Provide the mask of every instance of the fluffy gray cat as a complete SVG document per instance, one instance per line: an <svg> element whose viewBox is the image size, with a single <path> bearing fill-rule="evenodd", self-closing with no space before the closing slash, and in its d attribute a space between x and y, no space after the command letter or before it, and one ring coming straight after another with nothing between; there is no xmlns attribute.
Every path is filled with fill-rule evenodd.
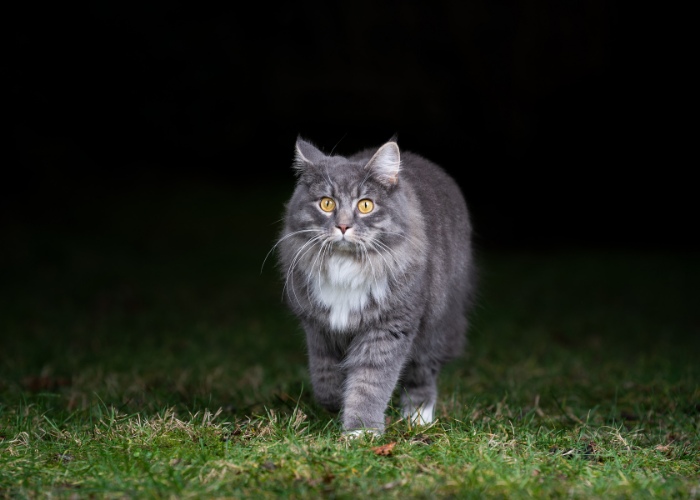
<svg viewBox="0 0 700 500"><path fill-rule="evenodd" d="M418 424L432 423L437 395L437 377L443 364L460 353L464 340L473 287L471 228L466 204L458 186L440 167L415 154L401 151L393 140L376 149L366 150L349 157L325 155L309 142L297 139L294 164L298 177L296 188L286 207L283 232L277 246L285 283L285 294L288 304L300 320L306 333L310 375L316 400L329 411L341 411L344 432L354 434L365 431L383 433L385 426L384 412L398 383L403 415Z"/></svg>

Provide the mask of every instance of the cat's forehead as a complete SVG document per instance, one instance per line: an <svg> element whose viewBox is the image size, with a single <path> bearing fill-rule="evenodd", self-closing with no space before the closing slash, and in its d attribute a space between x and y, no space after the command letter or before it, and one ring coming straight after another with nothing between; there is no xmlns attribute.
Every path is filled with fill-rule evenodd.
<svg viewBox="0 0 700 500"><path fill-rule="evenodd" d="M340 177L350 177L359 175L366 170L364 168L366 162L359 162L353 161L341 156L332 156L327 158L320 164L328 170L330 174Z"/></svg>
<svg viewBox="0 0 700 500"><path fill-rule="evenodd" d="M334 157L325 162L317 165L318 173L314 178L314 183L310 186L312 194L328 193L330 191L337 194L342 193L352 195L358 194L362 191L372 190L374 184L368 171L364 168L364 164L350 161L344 158Z"/></svg>

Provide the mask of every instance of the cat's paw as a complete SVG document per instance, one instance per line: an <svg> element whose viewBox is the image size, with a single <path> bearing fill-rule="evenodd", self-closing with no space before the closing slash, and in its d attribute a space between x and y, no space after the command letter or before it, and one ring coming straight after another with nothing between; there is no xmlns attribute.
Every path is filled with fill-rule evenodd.
<svg viewBox="0 0 700 500"><path fill-rule="evenodd" d="M375 429L365 428L360 429L348 430L343 432L343 436L349 439L357 439L365 437L370 439L381 436L381 433Z"/></svg>
<svg viewBox="0 0 700 500"><path fill-rule="evenodd" d="M417 408L413 408L409 407L404 408L403 413L404 418L409 418L412 423L416 425L426 426L432 423L434 419L434 405L430 404L431 405L423 405Z"/></svg>

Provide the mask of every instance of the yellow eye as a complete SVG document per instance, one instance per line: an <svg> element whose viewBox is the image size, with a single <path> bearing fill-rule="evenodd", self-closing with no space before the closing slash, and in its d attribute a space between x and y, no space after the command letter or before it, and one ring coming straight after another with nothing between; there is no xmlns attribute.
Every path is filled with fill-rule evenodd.
<svg viewBox="0 0 700 500"><path fill-rule="evenodd" d="M322 210L326 212L330 212L334 210L336 204L334 200L328 197L325 197L321 199L320 206Z"/></svg>
<svg viewBox="0 0 700 500"><path fill-rule="evenodd" d="M372 211L374 207L374 205L372 201L368 199L363 199L358 202L358 209L361 213L366 214Z"/></svg>

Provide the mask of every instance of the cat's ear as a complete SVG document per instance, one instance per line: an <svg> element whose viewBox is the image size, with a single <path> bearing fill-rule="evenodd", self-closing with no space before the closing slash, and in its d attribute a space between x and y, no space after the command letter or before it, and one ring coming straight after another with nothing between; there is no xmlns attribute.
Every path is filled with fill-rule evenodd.
<svg viewBox="0 0 700 500"><path fill-rule="evenodd" d="M306 169L311 165L318 164L325 156L323 153L310 143L298 136L296 143L295 150L295 155L293 163L293 167L297 173L299 175L303 174Z"/></svg>
<svg viewBox="0 0 700 500"><path fill-rule="evenodd" d="M390 141L383 145L374 155L364 168L370 170L375 177L383 184L389 187L396 185L401 167L400 164L400 153L399 148L396 142Z"/></svg>

